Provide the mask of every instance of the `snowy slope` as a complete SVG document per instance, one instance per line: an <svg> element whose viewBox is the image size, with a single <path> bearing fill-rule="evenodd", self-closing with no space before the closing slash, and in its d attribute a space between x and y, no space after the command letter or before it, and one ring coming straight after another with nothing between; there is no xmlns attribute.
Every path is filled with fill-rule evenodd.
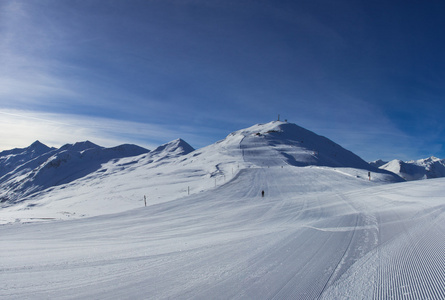
<svg viewBox="0 0 445 300"><path fill-rule="evenodd" d="M441 179L421 183L415 182L385 185L378 185L321 167L254 167L241 170L234 179L214 189L174 200L113 215L107 215L70 221L23 224L19 223L1 226L0 254L2 258L0 278L0 298L11 299L40 298L65 299L79 298L100 299L386 299L441 299L445 297L443 271L445 267L445 182ZM264 198L259 195L262 188L267 192Z"/></svg>
<svg viewBox="0 0 445 300"><path fill-rule="evenodd" d="M387 163L381 166L380 168L394 173L407 180L415 180L445 177L445 159L439 159L435 157L429 157L429 158L404 162L399 160L394 160Z"/></svg>
<svg viewBox="0 0 445 300"><path fill-rule="evenodd" d="M165 162L174 161L194 150L184 140L179 139L161 146L154 150L135 156L113 159L103 154L108 153L114 157L118 156L115 152L122 154L128 153L126 145L108 149L101 148L82 153L82 157L71 157L68 162L63 162L63 156L60 164L64 164L64 171L83 158L85 163L80 164L82 172L89 173L67 183L53 186L36 192L30 195L23 195L19 203L3 203L3 207L0 211L0 224L12 222L16 220L31 221L54 219L68 219L119 212L140 207L143 195L147 195L151 204L160 201L166 201L180 197L184 195L184 189L188 188L181 183L188 179L175 163L171 167ZM47 164L59 164L60 154L47 161ZM73 174L75 167L67 174ZM49 173L52 168L48 169L45 174ZM57 167L52 172L57 173ZM67 154L64 150L61 154ZM60 179L62 176L54 176ZM61 172L61 175L68 175ZM80 175L84 173L74 173Z"/></svg>
<svg viewBox="0 0 445 300"><path fill-rule="evenodd" d="M0 178L0 198L3 203L13 203L21 200L25 197L41 190L73 181L99 169L101 164L113 159L131 156L139 155L149 150L133 145L123 145L112 148L103 148L88 141L65 145L58 149L50 148L37 141L27 148L1 152L0 154L0 166L3 174Z"/></svg>
<svg viewBox="0 0 445 300"><path fill-rule="evenodd" d="M258 166L265 167L291 165L292 166L320 166L344 168L350 168L375 172L379 173L379 178L385 178L389 181L402 181L399 177L389 172L373 167L356 155L330 140L324 137L318 135L295 124L291 123L276 121L264 124L258 124L248 128L231 133L225 139L207 147L197 151L195 156L205 153L204 157L211 157L217 153L222 156L227 156L233 158L228 161L238 163L241 161L245 166Z"/></svg>
<svg viewBox="0 0 445 300"><path fill-rule="evenodd" d="M188 143L181 139L178 139L168 143L160 146L152 151L150 154L151 157L159 157L162 159L166 159L168 158L181 156L189 153L194 151L195 149L188 144Z"/></svg>
<svg viewBox="0 0 445 300"><path fill-rule="evenodd" d="M328 139L318 135L295 124L284 122L272 122L267 124L260 124L232 133L233 137L240 136L243 138L241 142L241 148L245 151L244 155L253 163L260 164L266 161L271 165L282 165L283 163L295 166L304 166L313 165L335 167L349 167L363 169L373 169L370 165L354 154ZM265 149L264 145L270 146Z"/></svg>
<svg viewBox="0 0 445 300"><path fill-rule="evenodd" d="M88 143L83 148L78 145L67 146L45 161L37 171L30 172L33 176L17 188L22 190L26 183L40 188L41 194L21 194L21 203L0 212L0 222L10 222L17 219L30 220L53 218L60 219L114 213L140 207L143 196L148 197L150 204L173 200L188 194L198 193L216 187L234 178L240 170L253 167L292 166L337 166L330 171L354 177L358 180L368 180L368 172L372 170L372 183L401 181L400 178L389 172L371 167L356 155L327 139L294 124L282 122L272 122L265 124L260 124L229 134L225 139L201 149L195 150L180 138L142 155L119 159L104 158L104 151L109 151ZM91 150L73 153L69 151L73 146L78 150L87 148ZM81 160L89 164L79 164ZM75 164L81 166L79 172ZM41 177L46 181L38 181ZM52 187L45 191L44 187Z"/></svg>
<svg viewBox="0 0 445 300"><path fill-rule="evenodd" d="M180 139L163 145L153 151L136 156L110 160L102 164L99 169L73 181L40 191L15 205L0 209L0 251L0 298L13 299L265 299L445 299L445 225L445 179L416 182L393 183L402 179L385 171L376 172L358 157L328 140L289 123L273 122L255 126L229 134L224 140L195 151ZM367 175L372 169L372 181ZM147 208L142 199L146 195Z"/></svg>
<svg viewBox="0 0 445 300"><path fill-rule="evenodd" d="M384 161L380 159L378 159L378 160L370 162L368 163L371 165L375 167L379 168L384 165L388 163L388 161Z"/></svg>
<svg viewBox="0 0 445 300"><path fill-rule="evenodd" d="M18 148L4 151L0 152L0 179L4 175L14 170L18 166L19 166L55 149L56 148L51 148L37 141L26 148Z"/></svg>

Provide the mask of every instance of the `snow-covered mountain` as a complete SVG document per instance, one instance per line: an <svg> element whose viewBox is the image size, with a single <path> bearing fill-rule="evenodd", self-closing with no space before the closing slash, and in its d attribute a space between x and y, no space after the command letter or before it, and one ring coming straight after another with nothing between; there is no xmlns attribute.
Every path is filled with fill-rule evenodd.
<svg viewBox="0 0 445 300"><path fill-rule="evenodd" d="M18 166L30 161L38 157L55 149L56 148L51 148L37 141L26 148L18 148L4 151L0 152L0 177L14 170Z"/></svg>
<svg viewBox="0 0 445 300"><path fill-rule="evenodd" d="M124 145L113 148L104 148L87 141L80 143L66 145L58 149L45 148L46 152L25 162L21 161L13 170L0 178L1 196L4 208L18 202L23 202L21 209L34 212L41 210L48 214L48 210L66 212L66 206L70 206L82 215L96 215L129 210L141 204L131 199L142 199L142 195L149 195L150 203L170 201L183 196L185 191L192 193L202 192L234 179L243 170L253 168L285 167L324 168L334 175L340 174L354 178L359 181L369 181L368 173L372 172L372 182L394 182L403 181L400 177L390 172L373 167L356 155L330 140L294 124L285 122L271 122L264 124L259 124L231 133L224 139L206 147L196 150L180 138L150 151L131 145Z"/></svg>
<svg viewBox="0 0 445 300"><path fill-rule="evenodd" d="M266 124L259 124L246 129L235 132L229 135L228 139L240 140L240 148L242 152L244 160L260 165L266 163L269 165L278 165L287 164L295 166L309 166L348 167L360 169L372 169L369 164L353 153L343 148L339 145L324 137L316 134L295 124L284 122L273 122Z"/></svg>
<svg viewBox="0 0 445 300"><path fill-rule="evenodd" d="M370 162L369 163L370 165L375 167L378 168L379 168L384 165L388 163L388 161L384 161L380 159L378 159L378 160Z"/></svg>
<svg viewBox="0 0 445 300"><path fill-rule="evenodd" d="M124 176L133 176L132 170L153 169L161 164L170 164L170 172L175 173L180 165L186 166L201 176L208 174L212 177L232 173L242 165L250 167L254 166L265 167L290 165L299 167L314 166L361 169L378 173L390 181L396 181L400 179L385 170L380 170L370 165L356 155L330 140L294 124L285 122L272 122L265 124L259 124L231 133L224 139L214 144L196 151L181 138L149 151L136 145L123 145L112 148L104 148L88 141L65 145L58 149L48 147L37 141L27 148L2 151L0 158L0 168L2 172L0 179L0 198L2 202L14 202L34 193L51 187L63 185L88 176L89 179L109 177L113 174L130 174ZM192 152L193 154L178 161L178 157L184 156ZM362 172L358 177L367 178L366 172ZM102 166L110 161L107 167Z"/></svg>
<svg viewBox="0 0 445 300"><path fill-rule="evenodd" d="M153 159L159 160L166 159L174 157L182 156L194 151L195 149L186 142L180 138L166 144L160 146L150 152L150 157Z"/></svg>
<svg viewBox="0 0 445 300"><path fill-rule="evenodd" d="M71 144L67 144L57 149L48 147L36 140L30 147L22 149L16 149L8 151L4 151L0 153L0 196L1 202L13 202L33 193L43 190L47 188L64 184L85 176L99 169L102 164L112 159L134 156L148 152L148 150L135 145L122 145L111 148L103 148L88 141Z"/></svg>
<svg viewBox="0 0 445 300"><path fill-rule="evenodd" d="M424 159L408 161L405 162L400 160L393 160L382 165L380 168L392 172L409 181L412 180L417 180L435 178L445 177L445 159L441 159L434 157L430 157Z"/></svg>
<svg viewBox="0 0 445 300"><path fill-rule="evenodd" d="M256 125L230 134L223 140L195 151L180 139L136 156L110 159L82 177L23 196L19 202L1 206L0 227L0 252L1 262L0 299L72 299L191 299L445 299L443 271L445 267L445 178L425 181L393 183L403 179L392 173L374 168L355 155L329 140L292 124L279 122ZM105 155L100 147L90 143L66 146L60 153L53 150L27 161L38 166L29 171L24 167L17 172L25 178L33 169L36 176L41 172L64 167L83 158L90 162ZM367 177L371 170L372 180Z"/></svg>
<svg viewBox="0 0 445 300"><path fill-rule="evenodd" d="M377 173L380 180L392 182L401 181L402 179L390 172L373 167L358 156L325 137L316 134L293 123L274 121L266 124L259 124L231 133L224 139L213 144L193 152L191 156L184 160L181 164L195 168L204 168L213 176L233 173L234 169L240 169L240 165L245 168L256 167L281 167L285 166L304 167L312 166L360 170L353 172L355 176L368 179L367 175L368 171Z"/></svg>

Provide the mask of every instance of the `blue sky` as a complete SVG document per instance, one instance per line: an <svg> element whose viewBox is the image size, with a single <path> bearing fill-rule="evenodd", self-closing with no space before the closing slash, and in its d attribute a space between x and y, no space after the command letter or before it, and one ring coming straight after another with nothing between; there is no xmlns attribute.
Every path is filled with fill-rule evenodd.
<svg viewBox="0 0 445 300"><path fill-rule="evenodd" d="M53 147L88 139L103 146L132 143L151 148L181 137L197 149L222 139L232 131L277 119L278 114L285 119L329 138L369 161L377 159L417 159L434 155L444 159L445 71L445 5L443 1L347 1L177 0L93 0L16 1L0 0L0 150L27 146L37 139Z"/></svg>

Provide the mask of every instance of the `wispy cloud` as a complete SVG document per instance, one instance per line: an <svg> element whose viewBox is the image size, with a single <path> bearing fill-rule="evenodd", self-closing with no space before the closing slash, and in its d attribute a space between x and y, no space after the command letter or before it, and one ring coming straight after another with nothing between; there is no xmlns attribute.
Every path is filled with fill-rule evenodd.
<svg viewBox="0 0 445 300"><path fill-rule="evenodd" d="M184 134L189 138L199 140L199 132L186 131L182 133L176 130L154 124L123 121L113 119L92 117L66 114L40 113L16 110L0 110L0 150L29 146L33 141L38 140L50 146L54 146L58 147L67 143L73 143L79 141L89 140L102 146L110 147L125 143L132 143L152 149L162 144L181 137L185 139Z"/></svg>
<svg viewBox="0 0 445 300"><path fill-rule="evenodd" d="M44 26L48 24L38 24L42 19L37 18L29 11L33 8L21 1L4 1L0 6L0 63L2 67L0 71L0 107L26 107L26 105L36 105L44 99L51 99L59 97L75 97L77 93L66 80L62 79L57 73L58 65L52 56L57 48L55 44L55 32L58 26Z"/></svg>
<svg viewBox="0 0 445 300"><path fill-rule="evenodd" d="M118 1L104 4L100 1L49 1L3 0L0 5L0 104L2 132L2 148L25 146L38 138L52 145L88 139L105 146L131 142L150 148L180 136L198 148L222 138L231 131L274 119L280 113L283 118L326 136L367 159L401 157L400 153L412 156L434 149L443 154L441 120L443 88L437 89L434 109L421 109L412 102L424 103L430 96L411 92L404 82L391 81L391 72L408 73L389 60L379 61L381 55L376 50L386 50L387 46L373 30L373 19L364 14L361 4L348 4L347 8L337 3L327 10L311 3L301 4L290 3L268 4L251 1L228 3L224 1L136 1L130 4ZM426 68L429 75L424 78L439 78L432 86L439 86L440 78ZM413 94L414 100L404 104L405 94ZM417 69L413 69L412 78L419 77ZM395 88L403 92L390 94ZM433 120L440 125L429 124L428 120ZM397 59L401 52L391 54ZM419 65L430 66L418 60ZM375 49L368 46L375 43Z"/></svg>
<svg viewBox="0 0 445 300"><path fill-rule="evenodd" d="M157 76L169 78L170 74L158 74L170 69L168 65L157 63L152 59L142 62L136 58L135 51L127 49L121 39L114 36L114 29L107 29L115 23L107 17L100 18L95 15L83 14L84 10L72 9L66 4L50 5L45 1L41 3L16 0L0 2L0 108L6 109L35 110L55 113L68 111L77 114L85 113L96 116L113 115L123 119L139 119L148 118L154 121L160 116L179 114L176 104L182 101L179 91L175 93L174 82L161 82Z"/></svg>

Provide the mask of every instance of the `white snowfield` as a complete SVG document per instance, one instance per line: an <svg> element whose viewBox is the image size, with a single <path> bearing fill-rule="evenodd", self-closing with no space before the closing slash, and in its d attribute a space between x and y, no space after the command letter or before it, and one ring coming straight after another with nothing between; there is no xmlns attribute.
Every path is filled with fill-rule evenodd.
<svg viewBox="0 0 445 300"><path fill-rule="evenodd" d="M298 133L299 126L273 121L231 134L224 140L186 155L148 154L109 162L95 173L71 183L44 191L18 204L0 210L0 218L5 224L0 227L0 299L445 299L445 179L392 183L399 180L391 174L371 172L371 182L368 177L369 170L353 166L361 163L353 153L333 149L332 142L309 132L304 146L287 138ZM144 193L147 197L146 208L143 199ZM339 161L348 167L336 166Z"/></svg>
<svg viewBox="0 0 445 300"><path fill-rule="evenodd" d="M380 168L390 171L409 181L412 180L419 180L424 179L445 177L445 159L440 159L433 156L425 159L415 160L404 162L396 159L389 162L380 166Z"/></svg>

